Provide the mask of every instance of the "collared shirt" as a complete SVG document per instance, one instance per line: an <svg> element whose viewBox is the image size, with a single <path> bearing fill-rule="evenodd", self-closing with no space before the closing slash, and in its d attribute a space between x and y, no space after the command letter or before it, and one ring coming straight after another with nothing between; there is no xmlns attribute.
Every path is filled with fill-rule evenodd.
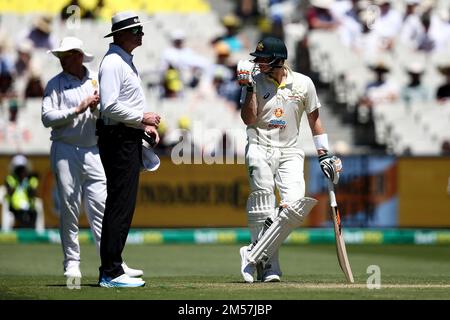
<svg viewBox="0 0 450 320"><path fill-rule="evenodd" d="M305 75L288 70L286 81L280 85L276 81L262 73L255 76L255 90L257 102L257 119L255 124L247 127L247 134L249 139L249 143L253 143L275 147L296 147L300 129L301 118L305 110L309 114L321 106L316 91L315 87L311 79Z"/></svg>
<svg viewBox="0 0 450 320"><path fill-rule="evenodd" d="M110 48L101 62L99 73L100 91L101 106L100 110L102 119L104 119L106 125L112 125L123 122L126 126L140 128L146 102L144 92L141 85L141 80L137 71L132 61L133 56L125 51L120 47L114 44L110 44Z"/></svg>
<svg viewBox="0 0 450 320"><path fill-rule="evenodd" d="M76 113L76 109L84 99L98 91L98 87L97 74L85 69L86 73L82 80L74 76L65 72L61 72L50 80L45 89L41 115L42 121L45 127L52 127L51 136L51 141L58 141L82 147L88 147L96 145L97 141L95 130L96 115L92 114L89 108L83 113L78 115Z"/></svg>

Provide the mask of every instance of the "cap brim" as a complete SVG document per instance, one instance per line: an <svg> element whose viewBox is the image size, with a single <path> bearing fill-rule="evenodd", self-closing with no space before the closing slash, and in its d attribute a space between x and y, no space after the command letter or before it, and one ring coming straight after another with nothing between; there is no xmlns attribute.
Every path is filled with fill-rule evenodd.
<svg viewBox="0 0 450 320"><path fill-rule="evenodd" d="M116 33L120 31L124 30L138 26L143 26L143 25L148 23L152 21L145 21L143 22L136 23L122 28L121 28L109 33L110 34L105 35L104 38L110 37L114 35Z"/></svg>
<svg viewBox="0 0 450 320"><path fill-rule="evenodd" d="M59 59L59 58L58 54L64 52L72 50L76 50L83 54L83 62L90 62L94 60L94 56L92 54L88 53L85 52L77 48L73 48L69 49L63 49L65 50L58 49L52 50L48 50L47 53L51 53L56 57Z"/></svg>
<svg viewBox="0 0 450 320"><path fill-rule="evenodd" d="M273 55L261 53L255 52L250 53L250 55L254 57L267 58L269 58Z"/></svg>
<svg viewBox="0 0 450 320"><path fill-rule="evenodd" d="M390 70L390 68L383 66L379 66L375 65L373 66L369 66L370 69L376 71L389 72Z"/></svg>
<svg viewBox="0 0 450 320"><path fill-rule="evenodd" d="M446 74L450 72L450 66L440 66L437 68L440 73L445 75Z"/></svg>

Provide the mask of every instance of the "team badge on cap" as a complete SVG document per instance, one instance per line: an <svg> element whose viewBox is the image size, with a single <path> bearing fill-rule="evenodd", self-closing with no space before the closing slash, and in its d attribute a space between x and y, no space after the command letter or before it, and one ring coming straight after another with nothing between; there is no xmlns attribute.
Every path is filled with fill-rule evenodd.
<svg viewBox="0 0 450 320"><path fill-rule="evenodd" d="M262 51L264 48L264 46L262 42L259 42L256 48L257 51Z"/></svg>

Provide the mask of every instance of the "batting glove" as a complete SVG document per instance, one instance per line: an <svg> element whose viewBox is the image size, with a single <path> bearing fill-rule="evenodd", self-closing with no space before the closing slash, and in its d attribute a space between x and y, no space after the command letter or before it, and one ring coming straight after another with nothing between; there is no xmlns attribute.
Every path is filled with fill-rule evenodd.
<svg viewBox="0 0 450 320"><path fill-rule="evenodd" d="M248 86L252 87L253 85L253 81L252 74L254 67L254 63L248 60L240 60L237 65L237 78L239 85L244 86Z"/></svg>
<svg viewBox="0 0 450 320"><path fill-rule="evenodd" d="M319 156L319 163L323 172L325 176L333 182L333 184L337 184L339 180L339 174L342 170L342 163L340 159L336 156L332 156L327 153L326 153Z"/></svg>

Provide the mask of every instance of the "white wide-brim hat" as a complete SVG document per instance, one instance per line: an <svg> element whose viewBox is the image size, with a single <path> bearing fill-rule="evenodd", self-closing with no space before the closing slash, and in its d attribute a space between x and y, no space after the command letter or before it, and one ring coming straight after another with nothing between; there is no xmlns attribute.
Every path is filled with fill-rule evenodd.
<svg viewBox="0 0 450 320"><path fill-rule="evenodd" d="M60 47L53 50L50 50L46 52L49 53L51 52L54 55L59 58L59 54L63 52L66 52L72 50L76 50L82 53L83 55L83 61L86 62L91 62L94 58L93 54L88 53L83 50L83 42L79 39L75 37L65 37L61 42Z"/></svg>
<svg viewBox="0 0 450 320"><path fill-rule="evenodd" d="M423 64L419 62L413 61L415 62L412 62L406 66L406 71L412 74L421 74L425 72L425 68L424 64Z"/></svg>
<svg viewBox="0 0 450 320"><path fill-rule="evenodd" d="M311 0L310 2L312 6L319 8L325 9L329 9L333 4L336 1L334 0Z"/></svg>
<svg viewBox="0 0 450 320"><path fill-rule="evenodd" d="M135 13L131 11L127 11L123 12L120 12L111 17L111 22L112 26L111 27L111 32L105 36L103 37L105 38L110 37L115 33L119 31L131 28L138 26L143 26L144 24L149 22L150 21L142 22L140 21L139 16Z"/></svg>
<svg viewBox="0 0 450 320"><path fill-rule="evenodd" d="M160 164L160 160L151 147L147 147L144 143L142 146L142 162L143 166L140 170L147 171L155 171L159 168Z"/></svg>

